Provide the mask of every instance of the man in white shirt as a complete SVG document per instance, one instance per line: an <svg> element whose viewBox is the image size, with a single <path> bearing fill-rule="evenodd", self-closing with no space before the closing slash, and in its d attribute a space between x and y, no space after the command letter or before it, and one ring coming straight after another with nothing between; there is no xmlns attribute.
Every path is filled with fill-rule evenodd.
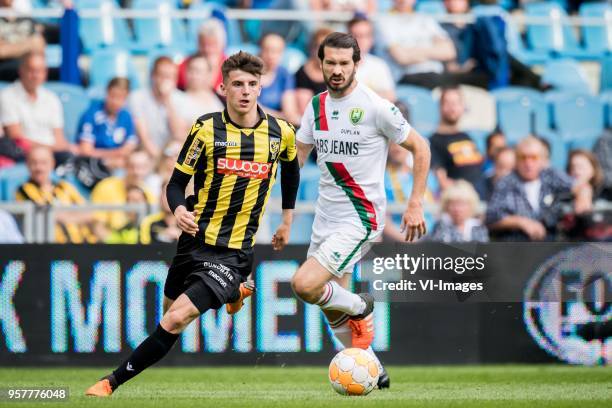
<svg viewBox="0 0 612 408"><path fill-rule="evenodd" d="M348 33L352 35L357 41L361 52L361 61L356 76L357 80L370 88L380 96L392 102L396 101L395 88L395 83L390 69L387 63L382 59L370 53L374 43L374 29L372 24L366 17L356 17L347 24Z"/></svg>
<svg viewBox="0 0 612 408"><path fill-rule="evenodd" d="M414 13L413 10L416 0L395 0L392 10L395 14L380 20L379 25L387 50L392 60L402 68L404 75L400 82L432 89L447 82L443 74L444 68L443 62L455 60L456 53L453 43L446 32L435 20L428 16Z"/></svg>
<svg viewBox="0 0 612 408"><path fill-rule="evenodd" d="M351 35L340 33L333 33L328 35L319 47L318 54L327 90L313 97L305 111L299 131L296 135L299 161L302 166L314 147L317 152L317 164L321 172L311 240L306 262L299 268L292 280L293 291L305 302L318 305L324 313L336 338L346 347L360 347L375 356L370 345L374 337L373 318L374 298L368 293L354 294L348 289L353 268L371 243L379 238L384 228L386 200L384 185L384 174L389 142L395 142L414 154L414 180L412 192L402 219L406 240L411 241L426 233L422 204L430 158L428 143L410 125L395 106L355 79L355 75L361 58L358 44ZM380 365L379 388L389 388L389 377Z"/></svg>
<svg viewBox="0 0 612 408"><path fill-rule="evenodd" d="M5 135L28 146L41 145L51 147L55 153L75 149L69 145L64 136L63 108L59 98L52 92L43 87L47 77L47 68L44 53L33 52L25 55L21 61L19 71L19 80L6 88L0 93L0 121L4 127Z"/></svg>
<svg viewBox="0 0 612 408"><path fill-rule="evenodd" d="M169 57L163 56L156 59L153 65L150 80L150 88L143 88L133 92L129 99L129 107L134 119L136 130L144 149L153 157L158 157L162 151L171 140L176 140L182 143L190 125L183 117L181 112L188 109L188 103L185 94L176 87L178 75L178 67Z"/></svg>

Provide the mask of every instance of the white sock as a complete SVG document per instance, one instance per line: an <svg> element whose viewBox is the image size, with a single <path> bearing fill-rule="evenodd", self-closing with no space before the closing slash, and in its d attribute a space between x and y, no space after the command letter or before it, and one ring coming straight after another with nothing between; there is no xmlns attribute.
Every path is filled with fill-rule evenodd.
<svg viewBox="0 0 612 408"><path fill-rule="evenodd" d="M323 295L316 304L320 306L324 310L334 310L346 313L350 316L361 314L365 309L366 306L364 301L357 295L343 288L337 283L334 281L330 281L325 285L325 289Z"/></svg>
<svg viewBox="0 0 612 408"><path fill-rule="evenodd" d="M349 315L343 314L342 316L333 322L329 322L330 327L332 330L337 340L342 344L343 348L352 347L352 336L351 329L349 325Z"/></svg>

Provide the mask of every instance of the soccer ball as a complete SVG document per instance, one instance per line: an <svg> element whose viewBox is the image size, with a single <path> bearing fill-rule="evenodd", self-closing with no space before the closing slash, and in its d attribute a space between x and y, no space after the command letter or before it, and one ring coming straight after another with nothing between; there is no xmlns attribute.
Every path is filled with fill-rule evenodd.
<svg viewBox="0 0 612 408"><path fill-rule="evenodd" d="M376 360L367 351L357 348L347 348L340 352L334 357L329 366L329 379L334 390L342 395L366 395L372 391L377 384L379 376L379 369Z"/></svg>

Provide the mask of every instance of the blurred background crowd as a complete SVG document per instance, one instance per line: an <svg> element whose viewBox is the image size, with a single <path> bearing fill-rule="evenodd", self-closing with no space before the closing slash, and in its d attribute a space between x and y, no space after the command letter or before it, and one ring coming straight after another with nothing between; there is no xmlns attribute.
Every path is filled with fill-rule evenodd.
<svg viewBox="0 0 612 408"><path fill-rule="evenodd" d="M218 93L223 59L240 49L260 55L266 66L260 103L266 111L297 125L311 97L325 89L316 49L324 37L334 30L350 32L358 41L363 56L356 78L396 105L415 128L430 139L432 162L426 197L427 240L446 242L528 241L555 240L607 241L612 240L612 4L574 0L536 1L496 0L279 0L202 2L198 1L102 0L62 1L0 0L0 242L33 241L25 232L23 203L32 203L30 208L49 229L40 240L61 243L149 243L177 241L179 231L165 201L164 188L192 122L203 114L223 109L224 102ZM390 206L384 240L403 241L399 220L412 186L412 157L405 149L390 145L385 185ZM302 170L292 243L308 243L319 176L314 157ZM257 239L265 244L279 220L278 184L272 193L272 203ZM286 11L278 20L262 19L259 10ZM66 73L67 59L72 52L76 71ZM251 17L232 18L242 9L255 12ZM130 18L117 17L122 10L132 11ZM300 18L314 13L326 19ZM54 13L65 8L72 13Z"/></svg>

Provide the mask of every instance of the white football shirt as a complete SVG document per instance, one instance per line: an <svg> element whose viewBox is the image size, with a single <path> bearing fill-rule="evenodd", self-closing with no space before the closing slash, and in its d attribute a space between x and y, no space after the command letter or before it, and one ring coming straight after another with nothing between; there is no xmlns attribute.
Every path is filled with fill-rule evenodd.
<svg viewBox="0 0 612 408"><path fill-rule="evenodd" d="M358 83L355 89L347 96L337 99L332 98L327 91L313 97L305 112L299 129L296 136L298 141L315 146L317 153L317 164L321 172L318 199L316 205L316 216L335 221L346 222L365 227L367 230L378 231L384 228L386 201L384 186L384 174L388 151L388 140L401 144L407 137L411 128L400 112L393 104L379 96L364 85Z"/></svg>

